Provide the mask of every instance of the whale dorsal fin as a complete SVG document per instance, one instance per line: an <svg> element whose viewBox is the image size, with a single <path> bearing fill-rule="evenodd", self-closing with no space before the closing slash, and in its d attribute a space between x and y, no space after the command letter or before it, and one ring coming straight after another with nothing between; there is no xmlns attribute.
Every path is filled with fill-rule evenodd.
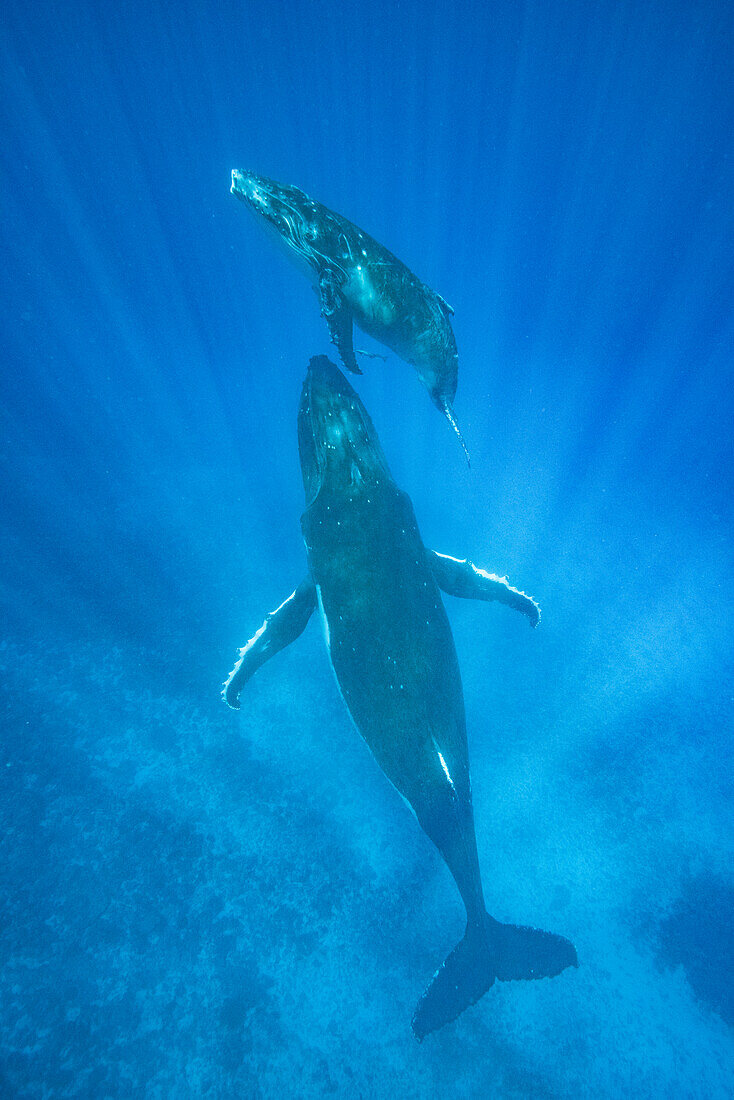
<svg viewBox="0 0 734 1100"><path fill-rule="evenodd" d="M321 312L327 323L332 341L336 345L345 368L355 374L362 374L357 362L353 346L353 313L343 293L342 286L343 280L336 271L327 267L321 271L318 286L318 292L321 305Z"/></svg>
<svg viewBox="0 0 734 1100"><path fill-rule="evenodd" d="M449 315L454 315L455 312L453 308L441 295L436 292L436 296L444 309Z"/></svg>

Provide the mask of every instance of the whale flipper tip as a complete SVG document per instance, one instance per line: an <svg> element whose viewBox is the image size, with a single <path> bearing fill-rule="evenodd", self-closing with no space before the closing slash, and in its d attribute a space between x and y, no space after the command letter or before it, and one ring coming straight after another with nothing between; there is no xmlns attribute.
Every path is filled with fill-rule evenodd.
<svg viewBox="0 0 734 1100"><path fill-rule="evenodd" d="M231 690L231 685L228 680L223 686L220 694L222 699L227 705L231 709L236 711L240 709L239 694Z"/></svg>

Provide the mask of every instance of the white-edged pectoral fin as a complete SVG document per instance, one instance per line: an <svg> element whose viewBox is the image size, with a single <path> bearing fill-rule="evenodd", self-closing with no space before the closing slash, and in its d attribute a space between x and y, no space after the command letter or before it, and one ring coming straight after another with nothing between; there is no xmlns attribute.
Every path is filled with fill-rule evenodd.
<svg viewBox="0 0 734 1100"><path fill-rule="evenodd" d="M267 615L262 625L239 652L239 657L223 686L222 698L233 709L239 709L239 696L244 686L256 671L272 656L286 647L303 632L316 605L316 589L309 575L286 600L274 611Z"/></svg>
<svg viewBox="0 0 734 1100"><path fill-rule="evenodd" d="M429 560L436 582L442 590L448 594L461 598L500 602L524 614L528 619L531 626L536 627L540 621L540 609L537 603L528 595L510 585L507 579L478 568L470 561L458 559L429 550Z"/></svg>

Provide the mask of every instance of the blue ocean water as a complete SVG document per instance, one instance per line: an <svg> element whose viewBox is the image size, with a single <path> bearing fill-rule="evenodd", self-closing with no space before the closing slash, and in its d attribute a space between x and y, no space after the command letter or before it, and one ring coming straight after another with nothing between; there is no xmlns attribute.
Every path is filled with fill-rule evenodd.
<svg viewBox="0 0 734 1100"><path fill-rule="evenodd" d="M727 1097L734 1094L732 720L734 317L732 6L724 1L580 4L404 2L28 4L7 0L0 37L2 142L1 487L3 729L0 766L0 1094L4 1097ZM217 694L238 648L305 575L295 414L309 356L333 351L312 290L228 192L235 166L294 183L373 234L454 306L460 368L455 411L472 453L472 468L405 362L368 360L358 384L399 485L411 495L426 544L499 573L535 596L544 611L539 631L501 606L446 600L464 679L478 844L488 906L498 919L560 931L577 944L580 966L550 981L498 985L455 1022L417 1045L409 1029L416 1000L463 930L461 901L444 865L353 729L337 691L317 623L255 677L234 715Z"/></svg>

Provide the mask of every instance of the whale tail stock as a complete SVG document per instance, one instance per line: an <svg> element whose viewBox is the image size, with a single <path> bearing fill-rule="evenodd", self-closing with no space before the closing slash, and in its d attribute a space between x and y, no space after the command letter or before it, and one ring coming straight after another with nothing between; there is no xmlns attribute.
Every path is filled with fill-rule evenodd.
<svg viewBox="0 0 734 1100"><path fill-rule="evenodd" d="M578 966L576 951L570 941L558 935L533 928L499 923L487 914L484 923L469 925L464 937L444 961L418 1003L412 1022L413 1033L419 1042L428 1034L452 1021L484 995L495 981L528 980L556 976L569 966Z"/></svg>

